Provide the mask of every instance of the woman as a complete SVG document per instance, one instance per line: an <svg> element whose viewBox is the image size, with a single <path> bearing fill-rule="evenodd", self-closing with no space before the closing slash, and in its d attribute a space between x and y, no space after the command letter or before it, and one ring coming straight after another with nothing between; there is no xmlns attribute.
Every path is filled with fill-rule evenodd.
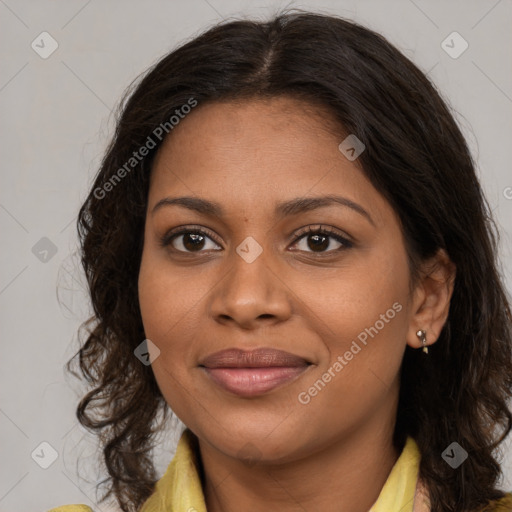
<svg viewBox="0 0 512 512"><path fill-rule="evenodd" d="M215 27L166 56L148 72L122 106L116 133L78 220L83 260L95 313L86 341L78 353L80 371L92 387L76 410L81 424L101 436L109 492L124 512L274 510L461 512L512 510L512 496L497 489L501 471L496 450L512 429L512 415L506 404L512 393L511 312L496 263L496 235L468 147L448 108L422 72L378 34L341 18L301 12L280 15L268 22L233 21ZM151 450L171 408L186 426L171 464L157 485ZM53 510L83 510L78 505Z"/></svg>

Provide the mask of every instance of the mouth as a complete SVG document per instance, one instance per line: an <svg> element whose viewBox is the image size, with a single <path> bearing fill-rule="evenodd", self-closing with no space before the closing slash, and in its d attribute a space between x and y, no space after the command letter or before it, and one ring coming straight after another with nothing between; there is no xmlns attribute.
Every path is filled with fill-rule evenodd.
<svg viewBox="0 0 512 512"><path fill-rule="evenodd" d="M249 397L261 395L296 379L308 369L313 363L299 356L283 351L266 348L256 350L248 351L237 349L230 349L217 352L205 358L199 365L212 381L225 390L238 396Z"/></svg>

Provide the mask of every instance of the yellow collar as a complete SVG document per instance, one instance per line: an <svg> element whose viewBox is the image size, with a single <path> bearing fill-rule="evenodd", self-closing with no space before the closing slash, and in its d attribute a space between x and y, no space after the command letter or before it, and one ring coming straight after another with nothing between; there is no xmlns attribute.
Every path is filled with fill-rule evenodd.
<svg viewBox="0 0 512 512"><path fill-rule="evenodd" d="M197 449L197 437L187 428L180 438L175 455L161 479L157 482L155 491L142 506L139 512L165 512L171 510L202 512L207 512L198 468ZM388 512L392 510L399 510L403 512L412 512L420 459L420 453L417 445L412 437L408 437L401 454L392 469L376 501L368 512Z"/></svg>

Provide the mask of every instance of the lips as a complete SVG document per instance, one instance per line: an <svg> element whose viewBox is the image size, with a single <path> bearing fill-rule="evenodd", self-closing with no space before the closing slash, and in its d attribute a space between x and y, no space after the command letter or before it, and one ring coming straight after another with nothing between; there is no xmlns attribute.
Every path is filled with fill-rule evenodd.
<svg viewBox="0 0 512 512"><path fill-rule="evenodd" d="M211 380L225 390L233 394L244 397L257 396L268 392L284 384L296 379L310 367L311 363L302 357L283 351L266 348L262 348L251 351L247 351L239 349L229 349L214 353L202 360L200 365Z"/></svg>
<svg viewBox="0 0 512 512"><path fill-rule="evenodd" d="M310 364L305 359L290 353L274 349L264 348L248 351L240 349L229 349L217 352L205 358L199 365L209 368L251 368L274 367L298 367Z"/></svg>

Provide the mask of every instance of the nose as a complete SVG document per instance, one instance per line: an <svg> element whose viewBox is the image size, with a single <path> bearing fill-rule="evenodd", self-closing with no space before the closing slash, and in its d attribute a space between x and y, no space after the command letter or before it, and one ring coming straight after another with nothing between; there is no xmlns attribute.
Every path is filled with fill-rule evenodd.
<svg viewBox="0 0 512 512"><path fill-rule="evenodd" d="M210 306L210 312L215 321L225 325L233 324L243 329L254 329L260 326L268 326L282 322L291 316L292 312L290 291L282 279L269 265L263 253L254 261L249 263L235 253L231 256L233 261L231 267L225 276L214 290Z"/></svg>

